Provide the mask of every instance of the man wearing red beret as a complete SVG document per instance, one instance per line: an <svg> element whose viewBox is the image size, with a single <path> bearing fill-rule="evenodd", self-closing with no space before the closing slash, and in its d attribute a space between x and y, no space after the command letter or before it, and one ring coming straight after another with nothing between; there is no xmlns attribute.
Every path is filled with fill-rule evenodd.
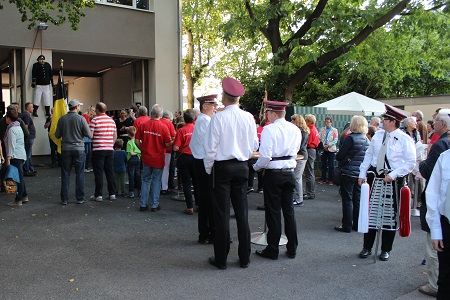
<svg viewBox="0 0 450 300"><path fill-rule="evenodd" d="M241 268L247 268L249 264L250 249L250 233L248 221L247 184L249 171L248 166L248 161L251 157L253 152L258 149L258 141L256 131L256 126L252 114L242 111L239 107L240 96L244 95L245 90L241 83L231 78L225 78L222 82L222 99L225 109L212 117L204 142L205 155L204 164L206 173L212 174L213 194L212 202L215 228L214 247L214 256L209 258L209 263L222 270L227 268L227 257L230 247L229 243L230 239L229 225L230 211L230 198L234 210L237 223L239 244L238 251Z"/></svg>

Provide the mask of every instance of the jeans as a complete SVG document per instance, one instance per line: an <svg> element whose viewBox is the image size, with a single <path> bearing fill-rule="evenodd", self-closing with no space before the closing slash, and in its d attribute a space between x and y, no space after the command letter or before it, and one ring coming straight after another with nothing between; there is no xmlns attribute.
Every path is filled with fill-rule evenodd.
<svg viewBox="0 0 450 300"><path fill-rule="evenodd" d="M177 166L179 174L181 180L183 185L183 191L186 203L187 208L193 208L192 189L192 185L194 185L194 192L195 200L197 201L199 197L195 194L199 190L196 186L196 180L194 172L194 159L192 155L185 154L181 154L177 160Z"/></svg>
<svg viewBox="0 0 450 300"><path fill-rule="evenodd" d="M308 150L307 148L308 155L307 164L306 162L305 169L305 190L306 194L310 195L315 196L315 174L314 163L316 159L317 151L315 148L309 148Z"/></svg>
<svg viewBox="0 0 450 300"><path fill-rule="evenodd" d="M334 174L334 168L335 152L324 151L322 155L321 156L322 167L321 168L322 172L321 179L323 181L327 181L327 167L328 169L328 180L329 182L333 182Z"/></svg>
<svg viewBox="0 0 450 300"><path fill-rule="evenodd" d="M61 194L60 192L62 202L68 202L69 197L68 195L69 191L70 175L72 167L73 166L75 167L75 171L76 179L75 183L76 187L75 192L77 202L84 200L84 172L83 172L85 160L85 154L83 150L64 150L61 155L62 159L61 164Z"/></svg>
<svg viewBox="0 0 450 300"><path fill-rule="evenodd" d="M115 185L114 178L113 165L114 159L113 150L100 150L98 151L93 151L92 158L92 162L95 180L95 191L94 196L97 197L102 196L103 182L103 173L104 171L107 180L108 190L109 196L115 195Z"/></svg>
<svg viewBox="0 0 450 300"><path fill-rule="evenodd" d="M361 188L358 183L358 178L342 175L341 189L342 205L343 216L342 219L342 225L344 229L349 230L353 229L356 230L358 229L358 223L360 202Z"/></svg>
<svg viewBox="0 0 450 300"><path fill-rule="evenodd" d="M16 197L15 196L15 201L21 201L22 199L27 197L27 193L23 175L23 169L24 160L20 159L10 159L10 164L14 166L18 169L19 175L20 183L18 183Z"/></svg>
<svg viewBox="0 0 450 300"><path fill-rule="evenodd" d="M134 193L134 189L136 188L140 193L141 189L141 177L140 166L141 162L138 156L136 155L132 155L134 156L131 156L127 163L127 168L129 183L129 193Z"/></svg>
<svg viewBox="0 0 450 300"><path fill-rule="evenodd" d="M142 181L141 192L140 207L147 207L150 201L151 208L157 208L159 204L159 201L163 168L155 168L144 165L143 168L143 176ZM150 193L150 199L148 198Z"/></svg>
<svg viewBox="0 0 450 300"><path fill-rule="evenodd" d="M88 169L89 167L89 163L91 159L92 153L92 142L85 142L85 169Z"/></svg>
<svg viewBox="0 0 450 300"><path fill-rule="evenodd" d="M297 164L294 170L295 181L294 198L297 202L303 202L303 184L302 182L303 178L303 174L307 160L297 160Z"/></svg>
<svg viewBox="0 0 450 300"><path fill-rule="evenodd" d="M126 193L125 189L126 173L124 172L122 173L114 173L115 182L116 192L114 193L121 195L119 194L124 194Z"/></svg>
<svg viewBox="0 0 450 300"><path fill-rule="evenodd" d="M35 171L34 167L32 163L32 147L34 143L34 139L32 138L27 138L25 142L25 146L26 156L27 158L23 167L25 173L31 173Z"/></svg>

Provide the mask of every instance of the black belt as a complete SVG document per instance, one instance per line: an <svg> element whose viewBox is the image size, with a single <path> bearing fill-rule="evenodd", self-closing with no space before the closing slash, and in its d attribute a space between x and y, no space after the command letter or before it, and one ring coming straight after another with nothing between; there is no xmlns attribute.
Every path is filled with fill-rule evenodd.
<svg viewBox="0 0 450 300"><path fill-rule="evenodd" d="M446 224L450 224L450 222L448 218L446 216L442 215L441 216L441 223L447 222L446 223Z"/></svg>
<svg viewBox="0 0 450 300"><path fill-rule="evenodd" d="M284 168L282 169L265 169L265 172L286 172L286 173L290 172L294 172L294 169L292 168Z"/></svg>
<svg viewBox="0 0 450 300"><path fill-rule="evenodd" d="M275 161L286 160L295 159L294 157L290 156L283 156L281 157L273 157L272 156L271 161Z"/></svg>

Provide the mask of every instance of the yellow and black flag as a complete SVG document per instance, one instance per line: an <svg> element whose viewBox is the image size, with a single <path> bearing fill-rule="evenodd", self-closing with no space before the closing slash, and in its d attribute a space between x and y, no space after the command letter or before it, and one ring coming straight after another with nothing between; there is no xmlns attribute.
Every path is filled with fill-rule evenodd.
<svg viewBox="0 0 450 300"><path fill-rule="evenodd" d="M61 60L61 64L59 73L58 82L56 88L56 95L53 107L53 113L51 125L49 135L52 141L57 145L58 149L57 148L58 153L61 153L61 139L56 139L55 134L56 130L59 119L67 113L66 91L63 78L63 60Z"/></svg>

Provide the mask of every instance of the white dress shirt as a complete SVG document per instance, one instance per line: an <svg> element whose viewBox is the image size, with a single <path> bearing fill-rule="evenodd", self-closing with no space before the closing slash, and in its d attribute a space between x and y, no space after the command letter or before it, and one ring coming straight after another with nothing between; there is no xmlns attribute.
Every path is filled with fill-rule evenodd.
<svg viewBox="0 0 450 300"><path fill-rule="evenodd" d="M395 131L390 132L387 143L386 156L390 166L391 171L388 175L393 179L407 175L413 170L416 162L416 151L414 141L400 129L393 130ZM382 140L384 135L384 131L378 130L375 134L367 151L366 152L364 160L360 167L360 173L359 178L365 178L369 165L376 166L379 152L382 144Z"/></svg>
<svg viewBox="0 0 450 300"><path fill-rule="evenodd" d="M280 118L270 124L265 126L261 136L261 142L259 150L260 155L253 167L255 171L259 171L261 169L276 169L295 168L296 164L296 160L295 159L300 148L301 142L301 132L298 127L282 118ZM284 160L278 160L272 161L272 158L281 157L284 156L290 156L294 159Z"/></svg>
<svg viewBox="0 0 450 300"><path fill-rule="evenodd" d="M205 136L210 123L211 117L205 114L201 113L197 118L194 128L189 146L194 158L199 159L205 159L204 140Z"/></svg>
<svg viewBox="0 0 450 300"><path fill-rule="evenodd" d="M256 125L253 117L249 112L242 111L237 104L227 106L223 111L215 114L212 118L205 137L204 147L205 153L204 163L206 172L211 175L211 170L215 161L221 161L235 159L242 161L246 161L250 159L253 152L258 149L258 140L256 132Z"/></svg>
<svg viewBox="0 0 450 300"><path fill-rule="evenodd" d="M450 176L450 149L441 154L435 165L426 189L426 201L427 209L426 220L430 228L431 238L433 240L441 240L443 239L441 223L440 219L442 215L446 215L446 209L448 214L450 214L450 197L449 192Z"/></svg>

